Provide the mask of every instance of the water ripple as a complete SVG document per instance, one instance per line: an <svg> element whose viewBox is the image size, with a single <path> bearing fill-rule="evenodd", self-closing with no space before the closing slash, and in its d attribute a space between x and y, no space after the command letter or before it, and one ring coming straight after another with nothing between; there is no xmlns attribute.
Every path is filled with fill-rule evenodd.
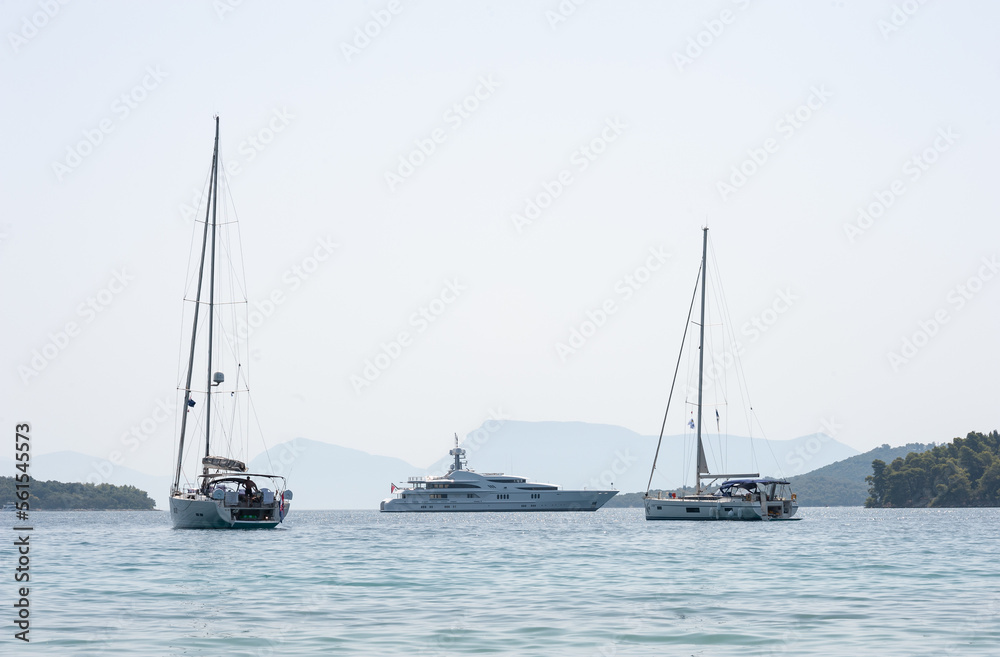
<svg viewBox="0 0 1000 657"><path fill-rule="evenodd" d="M995 566L1000 510L871 510L851 509L802 509L802 523L646 523L638 509L609 509L590 514L477 514L389 516L371 512L296 512L279 530L267 532L172 531L165 513L153 512L37 513L32 542L32 655L373 655L399 653L418 655L732 655L735 649L746 655L995 655L1000 638L1000 572ZM9 543L0 549L5 564L15 557Z"/></svg>

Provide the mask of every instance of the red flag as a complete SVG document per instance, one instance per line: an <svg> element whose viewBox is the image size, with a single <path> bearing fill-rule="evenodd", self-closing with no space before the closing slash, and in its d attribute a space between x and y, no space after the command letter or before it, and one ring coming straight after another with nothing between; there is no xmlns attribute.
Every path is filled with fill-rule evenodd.
<svg viewBox="0 0 1000 657"><path fill-rule="evenodd" d="M394 484L391 484L391 488L390 493L394 493L397 488Z"/></svg>

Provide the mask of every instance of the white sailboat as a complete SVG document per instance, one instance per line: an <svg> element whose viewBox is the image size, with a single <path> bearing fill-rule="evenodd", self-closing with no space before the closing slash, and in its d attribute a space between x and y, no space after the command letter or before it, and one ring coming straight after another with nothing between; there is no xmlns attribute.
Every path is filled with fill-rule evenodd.
<svg viewBox="0 0 1000 657"><path fill-rule="evenodd" d="M767 477L760 477L759 473L745 474L722 474L709 472L702 439L704 372L706 284L708 227L703 229L703 252L700 271L701 299L696 428L697 432L695 485L695 495L666 496L662 493L651 494L652 478L656 468L670 404L669 399L646 493L644 497L645 516L647 520L783 520L792 519L798 508L795 495L790 492L789 481ZM709 485L721 479L725 481L712 493L701 485L707 481ZM681 358L679 354L670 393L672 399ZM694 302L693 296L684 333L686 337Z"/></svg>
<svg viewBox="0 0 1000 657"><path fill-rule="evenodd" d="M240 308L245 319L247 302L240 278L242 274L238 238L227 244L226 236L237 231L235 217L220 221L218 215L219 179L219 119L216 115L214 149L204 225L197 239L200 243L197 282L191 298L192 324L190 346L182 387L177 388L183 397L175 474L168 503L174 528L274 528L288 515L292 493L286 489L284 477L274 474L250 473L245 463L233 457L241 447L244 436L257 421L250 404L246 365L249 353L245 341L247 323L240 323ZM187 440L198 435L204 436L204 451L196 467L201 471L193 481L182 484L185 447L198 447L198 440ZM217 369L223 363L231 369L229 382L224 372ZM195 377L196 371L205 376L200 386ZM227 454L222 456L212 454L213 448Z"/></svg>

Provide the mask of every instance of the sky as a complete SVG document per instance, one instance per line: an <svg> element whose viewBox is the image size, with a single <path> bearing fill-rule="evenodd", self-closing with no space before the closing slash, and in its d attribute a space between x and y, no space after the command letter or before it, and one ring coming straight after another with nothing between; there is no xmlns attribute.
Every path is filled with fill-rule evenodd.
<svg viewBox="0 0 1000 657"><path fill-rule="evenodd" d="M152 473L171 471L185 290L197 204L210 168L215 115L220 115L222 155L239 220L250 305L250 355L256 411L270 446L299 436L429 465L446 454L453 433L466 434L494 416L527 421L578 421L622 426L645 435L658 434L707 223L711 238L710 266L721 276L755 412L768 439L788 439L821 431L861 451L886 443L935 442L998 428L997 337L1000 333L1000 227L995 179L1000 148L1000 47L995 34L1000 6L986 1L648 2L253 2L153 3L4 1L0 77L5 92L0 229L0 424L31 423L34 454L72 450ZM686 419L680 414L666 432L680 433Z"/></svg>

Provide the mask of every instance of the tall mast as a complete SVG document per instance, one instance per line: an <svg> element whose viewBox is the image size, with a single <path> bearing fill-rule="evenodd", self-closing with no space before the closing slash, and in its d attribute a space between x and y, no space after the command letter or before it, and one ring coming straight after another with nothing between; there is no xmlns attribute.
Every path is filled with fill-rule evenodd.
<svg viewBox="0 0 1000 657"><path fill-rule="evenodd" d="M216 116L215 154L212 173L214 181L213 185L215 192L211 199L211 229L212 241L210 257L209 298L208 310L209 314L208 321L207 381L206 385L207 395L206 414L205 457L210 456L211 408L211 393L213 386L212 356L213 338L215 268L217 222L216 217L218 193L218 154L219 132L219 117ZM209 468L205 467L203 472L207 474Z"/></svg>
<svg viewBox="0 0 1000 657"><path fill-rule="evenodd" d="M697 454L696 477L696 495L701 495L701 477L703 470L707 471L702 441L702 412L704 347L705 325L706 286L707 252L707 237L708 229L706 226L703 230L703 255L701 268L702 278L700 320L698 399L697 410Z"/></svg>
<svg viewBox="0 0 1000 657"><path fill-rule="evenodd" d="M179 441L177 465L173 483L172 492L178 490L181 471L187 420L191 399L191 384L192 380L199 312L201 303L201 296L209 223L209 214L212 208L207 205L197 288L195 298L195 305L193 317L190 349L185 388L185 392ZM213 198L217 177L218 142L219 134L218 117L216 117L216 133L212 164L212 172L209 183L209 199ZM213 251L214 249L214 230L213 232Z"/></svg>
<svg viewBox="0 0 1000 657"><path fill-rule="evenodd" d="M668 416L679 371L689 328L692 314L699 287L700 271L699 272L692 293L688 314L684 324L684 329L673 376L665 412L659 436L649 479L647 485L646 497L648 497L656 467Z"/></svg>

